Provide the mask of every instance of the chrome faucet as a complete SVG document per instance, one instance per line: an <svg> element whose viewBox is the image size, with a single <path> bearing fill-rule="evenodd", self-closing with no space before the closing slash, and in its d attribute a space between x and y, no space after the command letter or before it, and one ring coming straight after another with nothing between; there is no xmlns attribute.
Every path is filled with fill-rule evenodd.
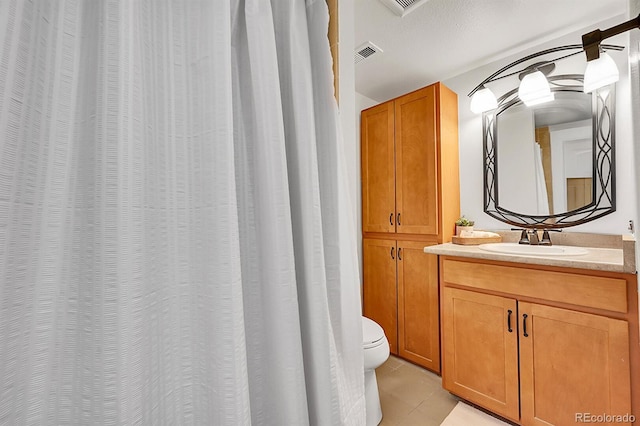
<svg viewBox="0 0 640 426"><path fill-rule="evenodd" d="M541 245L546 245L551 246L552 244L552 240L551 242L549 231L545 229L543 232L543 236L541 241L538 243Z"/></svg>
<svg viewBox="0 0 640 426"><path fill-rule="evenodd" d="M529 245L536 245L540 244L540 242L538 233L537 229L533 228L533 229L528 230L528 235Z"/></svg>
<svg viewBox="0 0 640 426"><path fill-rule="evenodd" d="M542 239L539 238L538 229L534 228L528 229L512 228L512 230L521 230L521 235L518 243L521 244L534 245L538 245L551 246L552 242L550 238L549 230L544 228L543 232ZM552 231L561 232L561 230L554 230Z"/></svg>

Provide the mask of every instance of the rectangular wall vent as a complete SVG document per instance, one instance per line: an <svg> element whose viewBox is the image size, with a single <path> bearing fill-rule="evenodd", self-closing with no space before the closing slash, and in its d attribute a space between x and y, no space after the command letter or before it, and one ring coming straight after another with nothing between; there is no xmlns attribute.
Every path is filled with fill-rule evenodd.
<svg viewBox="0 0 640 426"><path fill-rule="evenodd" d="M404 16L411 12L421 5L427 2L429 0L379 0L386 6L396 14L400 16Z"/></svg>
<svg viewBox="0 0 640 426"><path fill-rule="evenodd" d="M379 47L369 41L368 41L356 48L355 55L355 62L356 64L370 57L374 54L383 51Z"/></svg>

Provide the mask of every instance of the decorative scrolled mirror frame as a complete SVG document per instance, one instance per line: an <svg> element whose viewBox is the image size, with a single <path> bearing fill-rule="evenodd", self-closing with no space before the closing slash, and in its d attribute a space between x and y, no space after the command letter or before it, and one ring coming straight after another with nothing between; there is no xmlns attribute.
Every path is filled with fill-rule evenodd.
<svg viewBox="0 0 640 426"><path fill-rule="evenodd" d="M615 98L615 85L611 84L608 88L594 91L592 95L592 132L594 141L593 160L593 175L592 202L578 209L557 214L543 215L528 215L500 207L498 193L498 175L499 171L497 155L497 117L506 109L518 103L516 88L498 99L499 105L497 109L483 114L484 164L484 211L492 217L506 223L520 227L551 228L561 228L582 224L614 212L616 208L615 179L615 118L614 114ZM582 91L582 85L565 85L555 86L556 83L572 80L582 82L582 75L562 75L548 78L552 92L563 91Z"/></svg>
<svg viewBox="0 0 640 426"><path fill-rule="evenodd" d="M535 215L525 214L501 207L499 202L498 179L499 169L497 143L498 117L505 110L520 103L517 87L498 98L498 109L483 113L484 201L484 212L496 219L514 226L525 228L561 228L579 225L613 213L616 209L615 160L615 83L609 86L592 92L592 127L593 147L592 162L593 174L592 201L585 206L569 211L546 215ZM569 75L547 76L552 92L560 92L564 91L583 92L583 74L571 74ZM545 51L531 55L509 65L485 80L483 84L505 70L523 61L550 52ZM558 48L562 51L575 45ZM620 50L618 46L612 46L616 50Z"/></svg>

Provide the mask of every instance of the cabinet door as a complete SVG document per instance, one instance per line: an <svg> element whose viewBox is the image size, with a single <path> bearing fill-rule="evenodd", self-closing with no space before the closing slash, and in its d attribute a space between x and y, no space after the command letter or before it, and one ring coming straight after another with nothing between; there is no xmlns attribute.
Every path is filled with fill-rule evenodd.
<svg viewBox="0 0 640 426"><path fill-rule="evenodd" d="M398 348L400 356L436 372L440 372L439 317L438 288L438 270L437 255L425 254L423 250L426 243L422 242L397 241L398 301Z"/></svg>
<svg viewBox="0 0 640 426"><path fill-rule="evenodd" d="M362 220L363 232L395 232L395 178L394 117L393 102L388 102L361 112L361 151L362 207Z"/></svg>
<svg viewBox="0 0 640 426"><path fill-rule="evenodd" d="M435 85L409 94L400 98L395 101L396 139L396 193L397 233L426 234L438 234L437 150L436 107Z"/></svg>
<svg viewBox="0 0 640 426"><path fill-rule="evenodd" d="M521 326L520 333L521 383L522 425L563 425L579 423L576 415L582 413L620 415L631 413L628 325L625 321L536 304L519 302L519 319L522 327L523 316L526 315L526 337Z"/></svg>
<svg viewBox="0 0 640 426"><path fill-rule="evenodd" d="M363 242L364 274L363 272L364 315L378 323L383 329L390 345L390 349L393 354L398 354L397 345L397 298L396 275L396 260L397 254L394 240L384 240L364 238Z"/></svg>
<svg viewBox="0 0 640 426"><path fill-rule="evenodd" d="M516 301L512 299L445 287L442 296L442 336L443 354L442 375L444 388L461 397L504 417L519 422L518 358Z"/></svg>

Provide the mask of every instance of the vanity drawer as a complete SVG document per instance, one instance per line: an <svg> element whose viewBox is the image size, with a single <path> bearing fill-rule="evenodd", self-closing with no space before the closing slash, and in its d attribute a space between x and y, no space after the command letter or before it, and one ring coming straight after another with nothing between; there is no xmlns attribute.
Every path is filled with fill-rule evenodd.
<svg viewBox="0 0 640 426"><path fill-rule="evenodd" d="M480 263L444 258L442 264L441 278L444 285L449 284L534 298L623 313L628 312L627 297L627 283L625 279L577 274Z"/></svg>

